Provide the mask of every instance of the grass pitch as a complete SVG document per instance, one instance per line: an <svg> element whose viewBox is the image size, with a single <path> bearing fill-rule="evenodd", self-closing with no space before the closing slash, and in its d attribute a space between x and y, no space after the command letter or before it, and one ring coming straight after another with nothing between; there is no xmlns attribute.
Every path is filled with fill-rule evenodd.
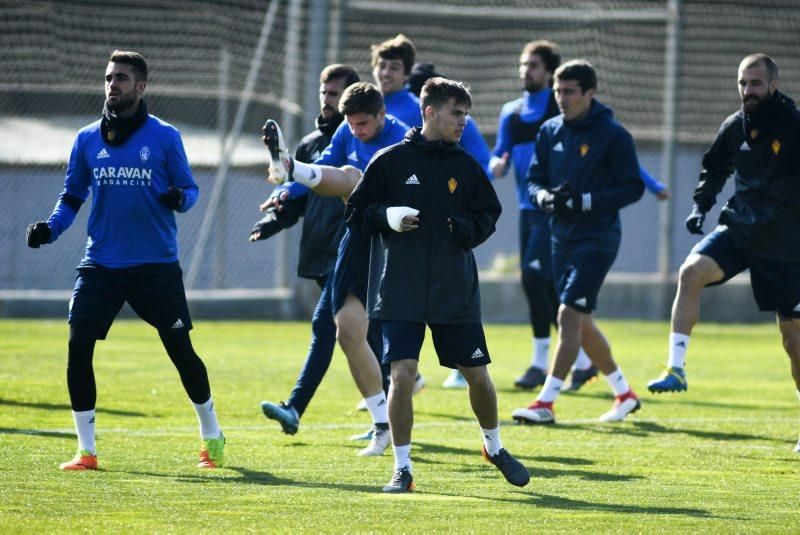
<svg viewBox="0 0 800 535"><path fill-rule="evenodd" d="M76 445L65 381L67 327L63 321L5 321L0 327L0 532L166 532L409 532L658 531L689 530L795 532L800 524L798 498L800 455L791 452L797 436L800 408L775 325L700 325L694 333L689 357L687 394L653 396L643 384L658 374L665 357L667 326L661 323L601 322L624 373L643 401L643 409L621 424L600 424L595 421L613 402L604 379L573 395L562 395L556 405L557 425L541 427L517 426L510 421L511 410L529 403L534 395L512 389L513 380L529 364L530 330L523 326L488 326L487 335L493 362L489 369L497 386L504 444L530 469L532 481L524 490L512 487L480 457L480 436L465 393L439 387L448 371L438 366L428 339L420 367L430 386L415 399L416 420L412 452L417 492L393 497L379 492L393 471L390 451L381 458L356 458L357 444L346 438L369 427L367 414L354 411L359 397L340 351L294 436L281 435L278 424L261 416L259 401L286 399L305 356L310 327L304 323L197 323L192 338L208 369L221 424L228 438L225 469L204 472L194 468L199 444L196 419L173 368L152 329L141 321L118 321L94 354L99 397L97 423L100 472L63 473L56 466L73 455Z"/></svg>

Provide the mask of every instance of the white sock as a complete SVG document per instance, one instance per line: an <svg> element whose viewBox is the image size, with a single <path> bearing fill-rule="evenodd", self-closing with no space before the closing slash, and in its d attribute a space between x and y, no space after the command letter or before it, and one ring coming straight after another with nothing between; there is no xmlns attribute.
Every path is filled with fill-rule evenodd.
<svg viewBox="0 0 800 535"><path fill-rule="evenodd" d="M558 396L561 388L564 382L564 380L555 377L551 375L548 375L540 393L536 399L537 401L550 402L554 402Z"/></svg>
<svg viewBox="0 0 800 535"><path fill-rule="evenodd" d="M484 446L488 454L491 456L497 455L503 446L500 437L500 429L499 426L490 430L481 428Z"/></svg>
<svg viewBox="0 0 800 535"><path fill-rule="evenodd" d="M395 459L395 470L398 470L407 467L411 473L412 471L412 465L410 457L411 445L410 443L404 446L393 446L393 450Z"/></svg>
<svg viewBox="0 0 800 535"><path fill-rule="evenodd" d="M685 368L686 353L689 344L690 336L688 335L677 333L670 333L669 338L669 352L668 367L674 367Z"/></svg>
<svg viewBox="0 0 800 535"><path fill-rule="evenodd" d="M214 407L213 398L210 397L208 401L202 404L198 404L192 403L199 421L201 438L206 439L218 438L221 434L221 430L218 423L216 413Z"/></svg>
<svg viewBox="0 0 800 535"><path fill-rule="evenodd" d="M292 175L295 181L312 189L318 186L322 179L322 170L321 166L313 164L307 164L294 159L294 167Z"/></svg>
<svg viewBox="0 0 800 535"><path fill-rule="evenodd" d="M382 391L378 394L364 399L372 419L373 423L388 423L387 402L385 393Z"/></svg>
<svg viewBox="0 0 800 535"><path fill-rule="evenodd" d="M580 346L578 353L576 361L571 370L581 370L581 371L589 369L593 363L584 349Z"/></svg>
<svg viewBox="0 0 800 535"><path fill-rule="evenodd" d="M78 438L78 446L79 450L85 450L91 453L92 455L96 455L95 434L95 409L86 411L72 412Z"/></svg>
<svg viewBox="0 0 800 535"><path fill-rule="evenodd" d="M544 370L548 370L548 361L551 339L550 337L542 338L533 337L533 352L531 366Z"/></svg>
<svg viewBox="0 0 800 535"><path fill-rule="evenodd" d="M619 396L627 393L630 391L630 387L627 381L622 373L620 368L616 368L618 369L606 376L606 378L614 392L615 396Z"/></svg>

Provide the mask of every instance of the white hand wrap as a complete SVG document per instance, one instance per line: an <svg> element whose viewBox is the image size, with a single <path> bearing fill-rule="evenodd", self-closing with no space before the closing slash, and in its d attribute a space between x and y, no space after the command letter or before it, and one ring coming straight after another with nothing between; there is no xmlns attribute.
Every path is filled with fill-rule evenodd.
<svg viewBox="0 0 800 535"><path fill-rule="evenodd" d="M419 215L419 210L405 206L401 206L397 207L390 207L386 209L387 222L392 229L398 232L403 232L401 225L403 218L410 215L415 216Z"/></svg>

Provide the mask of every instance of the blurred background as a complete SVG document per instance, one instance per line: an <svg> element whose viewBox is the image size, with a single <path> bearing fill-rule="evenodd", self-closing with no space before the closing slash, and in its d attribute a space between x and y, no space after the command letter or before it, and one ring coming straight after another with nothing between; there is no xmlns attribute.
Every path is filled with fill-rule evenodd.
<svg viewBox="0 0 800 535"><path fill-rule="evenodd" d="M494 145L500 107L522 93L517 66L522 45L533 39L548 39L560 44L563 59L588 58L599 74L598 99L613 107L617 117L634 135L642 165L672 190L672 201L660 202L650 193L623 211L623 244L611 275L618 280L650 280L671 285L678 267L696 240L683 229L704 151L722 121L739 107L735 72L742 56L758 51L769 53L781 67L781 89L794 97L800 84L800 3L790 0L741 1L655 0L578 1L574 0L431 1L303 0L192 0L86 1L0 0L0 177L6 194L0 196L0 290L71 290L75 267L83 253L88 205L83 207L73 226L53 246L28 250L23 237L27 224L47 218L63 186L65 166L77 129L98 119L103 103L103 76L109 54L114 48L135 50L145 55L151 72L145 98L151 113L179 127L202 194L196 208L179 217L180 256L190 290L280 290L290 299L299 291L294 273L300 225L263 242L248 243L249 229L262 216L256 207L270 193L259 129L266 118L278 118L291 145L313 128L318 111L318 73L327 63L342 62L354 66L365 80L371 81L370 46L403 32L417 44L417 61L433 63L437 71L472 86L473 115L491 150ZM495 235L475 251L482 274L517 277L517 211L512 174L494 183L505 208ZM730 190L730 184L705 226L709 230Z"/></svg>

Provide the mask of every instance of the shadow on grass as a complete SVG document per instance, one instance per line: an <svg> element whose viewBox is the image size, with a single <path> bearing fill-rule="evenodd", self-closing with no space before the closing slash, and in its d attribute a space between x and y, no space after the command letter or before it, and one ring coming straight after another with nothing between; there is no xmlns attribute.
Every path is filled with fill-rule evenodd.
<svg viewBox="0 0 800 535"><path fill-rule="evenodd" d="M532 493L529 500L534 506L554 509L574 511L583 510L629 514L674 515L682 515L703 518L710 518L714 517L709 512L701 509L676 507L657 507L630 505L597 503L582 500L578 500L552 495Z"/></svg>
<svg viewBox="0 0 800 535"><path fill-rule="evenodd" d="M48 431L32 429L6 428L0 428L0 435L4 434L13 435L26 435L51 438L66 438L77 439L77 435L75 433L54 431Z"/></svg>
<svg viewBox="0 0 800 535"><path fill-rule="evenodd" d="M586 466L595 464L595 461L589 459L551 456L536 456L528 458L528 459L539 462L572 465L577 465ZM518 457L521 459L525 457Z"/></svg>
<svg viewBox="0 0 800 535"><path fill-rule="evenodd" d="M754 440L759 441L782 442L782 441L774 438L744 433L713 431L707 431L675 427L675 428L665 426L654 422L640 421L632 421L630 422L635 429L628 427L618 427L614 433L629 434L637 436L645 436L651 434L683 434L693 437L718 441L745 441Z"/></svg>
<svg viewBox="0 0 800 535"><path fill-rule="evenodd" d="M718 441L746 441L750 440L776 442L784 442L783 440L770 437L744 433L713 431L675 427L670 427L651 421L628 420L623 424L608 424L599 422L595 424L580 423L552 424L545 425L508 423L509 426L518 425L563 431L586 431L604 434L625 435L637 437L644 437L654 434L682 434L693 437Z"/></svg>
<svg viewBox="0 0 800 535"><path fill-rule="evenodd" d="M28 402L4 399L0 399L0 406L5 406L31 408L49 410L64 410L71 411L71 406L68 404L59 404L39 402ZM127 411L112 409L97 408L95 412L119 416L144 417L154 418L158 417L157 415L147 414L139 412Z"/></svg>
<svg viewBox="0 0 800 535"><path fill-rule="evenodd" d="M142 476L162 478L185 483L210 484L247 484L269 486L289 486L299 488L324 489L329 490L372 493L380 492L382 484L368 485L356 485L338 482L334 483L329 483L309 481L301 481L277 476L265 471L260 471L234 466L227 466L219 471L190 474L172 474L130 470L105 470L110 473L114 472ZM208 477L208 474L217 474L221 476L225 476L227 472L236 472L239 477Z"/></svg>
<svg viewBox="0 0 800 535"><path fill-rule="evenodd" d="M465 422L476 422L475 415L463 416L456 414L437 413L421 410L415 410L414 412L415 418L419 418L423 416L434 418L440 418L450 420Z"/></svg>

